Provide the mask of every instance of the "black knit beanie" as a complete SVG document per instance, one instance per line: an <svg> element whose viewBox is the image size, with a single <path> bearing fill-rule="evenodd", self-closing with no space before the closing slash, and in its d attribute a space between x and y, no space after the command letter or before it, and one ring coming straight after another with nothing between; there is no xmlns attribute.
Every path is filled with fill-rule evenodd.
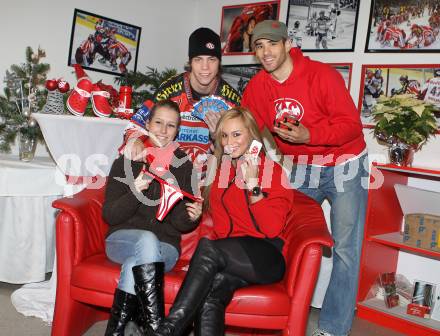
<svg viewBox="0 0 440 336"><path fill-rule="evenodd" d="M199 28L190 35L189 39L189 43L188 54L190 60L194 57L204 55L210 56L214 56L221 60L221 52L220 37L215 32L208 28Z"/></svg>

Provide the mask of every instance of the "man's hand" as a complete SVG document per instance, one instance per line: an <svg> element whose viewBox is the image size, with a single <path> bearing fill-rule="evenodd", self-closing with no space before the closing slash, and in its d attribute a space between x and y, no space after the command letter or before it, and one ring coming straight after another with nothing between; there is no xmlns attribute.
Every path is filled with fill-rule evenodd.
<svg viewBox="0 0 440 336"><path fill-rule="evenodd" d="M144 145L142 141L138 139L133 140L129 139L124 149L124 156L128 159L134 161L139 161L144 162L145 158L145 156L144 149L145 149Z"/></svg>
<svg viewBox="0 0 440 336"><path fill-rule="evenodd" d="M287 122L280 122L279 125L274 125L274 131L279 137L285 141L292 143L309 143L310 139L310 133L308 129L304 125L300 123L298 125L285 121ZM279 127L279 126L283 125L283 128Z"/></svg>
<svg viewBox="0 0 440 336"><path fill-rule="evenodd" d="M205 121L208 126L210 134L212 139L214 139L214 135L216 128L218 122L222 114L220 113L208 111L205 115Z"/></svg>

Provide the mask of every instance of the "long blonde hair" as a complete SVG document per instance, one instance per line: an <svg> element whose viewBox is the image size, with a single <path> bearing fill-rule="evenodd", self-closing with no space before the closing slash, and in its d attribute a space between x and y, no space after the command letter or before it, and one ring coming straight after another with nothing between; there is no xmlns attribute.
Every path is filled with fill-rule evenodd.
<svg viewBox="0 0 440 336"><path fill-rule="evenodd" d="M225 122L237 118L242 121L246 129L248 129L250 133L250 142L253 140L257 140L262 143L263 143L261 134L257 124L252 114L247 108L241 107L234 107L222 114L218 122L214 135L215 142L214 143L214 152L208 163L208 166L206 176L207 185L203 189L202 195L204 199L203 204L203 210L209 210L209 195L212 183L222 162L222 159L224 155L224 149L222 145L222 140L223 126ZM264 144L262 150L265 150Z"/></svg>

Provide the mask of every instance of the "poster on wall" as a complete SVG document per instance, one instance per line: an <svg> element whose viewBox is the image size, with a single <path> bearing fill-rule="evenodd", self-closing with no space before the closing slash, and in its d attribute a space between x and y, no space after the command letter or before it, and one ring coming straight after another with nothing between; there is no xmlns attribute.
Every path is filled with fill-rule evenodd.
<svg viewBox="0 0 440 336"><path fill-rule="evenodd" d="M242 95L246 86L249 81L262 67L260 64L243 64L239 65L222 65L222 77ZM344 80L348 90L350 88L352 63L330 63L330 65L336 69L340 73Z"/></svg>
<svg viewBox="0 0 440 336"><path fill-rule="evenodd" d="M423 1L415 0L396 0L392 1L386 0L372 0L371 5L365 52L402 52L407 53L416 52L440 52L440 40L439 36L440 22L440 0Z"/></svg>
<svg viewBox="0 0 440 336"><path fill-rule="evenodd" d="M222 9L222 13L220 35L223 55L249 54L253 53L253 47L251 44L251 36L255 25L261 21L269 19L277 20L279 16L279 1L270 1L266 2L228 6L224 6Z"/></svg>
<svg viewBox="0 0 440 336"><path fill-rule="evenodd" d="M352 51L354 50L359 7L359 0L328 0L324 1L302 0L289 0L287 20L288 34L294 45L307 52Z"/></svg>
<svg viewBox="0 0 440 336"><path fill-rule="evenodd" d="M418 65L363 65L361 76L361 84L358 106L361 116L362 123L368 127L374 126L374 121L372 113L379 100L397 95L409 94L418 99L431 104L435 107L436 111L434 111L439 128L440 126L440 64Z"/></svg>
<svg viewBox="0 0 440 336"><path fill-rule="evenodd" d="M71 35L69 54L68 65L79 64L85 69L97 71L119 76L131 71L136 71L139 46L141 31L140 27L77 9L75 9L74 14Z"/></svg>

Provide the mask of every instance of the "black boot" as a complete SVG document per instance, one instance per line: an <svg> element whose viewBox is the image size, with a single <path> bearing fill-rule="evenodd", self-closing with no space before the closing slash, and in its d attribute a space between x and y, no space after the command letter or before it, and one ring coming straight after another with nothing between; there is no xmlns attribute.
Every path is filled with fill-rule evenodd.
<svg viewBox="0 0 440 336"><path fill-rule="evenodd" d="M152 263L135 266L132 268L135 284L135 290L139 304L139 318L138 323L140 327L145 333L156 330L164 317L164 294L163 290L164 272L164 262L155 262L157 263Z"/></svg>
<svg viewBox="0 0 440 336"><path fill-rule="evenodd" d="M127 323L135 317L137 310L138 303L135 295L126 292L116 288L110 317L108 321L107 327L105 332L105 336L120 336L124 335L124 329Z"/></svg>
<svg viewBox="0 0 440 336"><path fill-rule="evenodd" d="M191 260L189 268L184 280L168 315L160 325L154 334L162 336L169 335L178 336L182 334L186 328L193 320L195 315L211 289L213 280L217 273L225 267L225 261L222 255L214 246L210 240L203 238L199 242L198 246Z"/></svg>
<svg viewBox="0 0 440 336"><path fill-rule="evenodd" d="M223 336L225 331L225 311L227 306L231 300L235 291L239 288L245 287L247 282L235 276L223 273L218 273L213 281L212 288L205 300L204 304L200 308L194 324L194 336Z"/></svg>

